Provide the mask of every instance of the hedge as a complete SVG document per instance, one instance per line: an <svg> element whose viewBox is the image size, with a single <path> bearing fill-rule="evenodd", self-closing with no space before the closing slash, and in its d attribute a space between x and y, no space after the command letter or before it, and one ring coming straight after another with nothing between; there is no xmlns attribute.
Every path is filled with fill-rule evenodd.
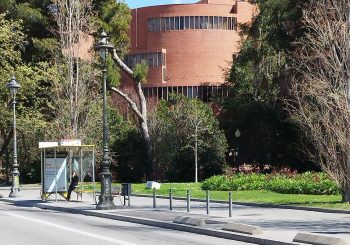
<svg viewBox="0 0 350 245"><path fill-rule="evenodd" d="M330 179L323 173L305 172L307 173L290 175L282 174L258 174L254 173L250 174L236 174L232 176L227 176L221 175L217 176L213 176L203 181L201 186L203 190L220 191L252 190L268 190L279 193L290 194L314 194L319 195L326 194L324 195L340 194L340 189L335 182Z"/></svg>

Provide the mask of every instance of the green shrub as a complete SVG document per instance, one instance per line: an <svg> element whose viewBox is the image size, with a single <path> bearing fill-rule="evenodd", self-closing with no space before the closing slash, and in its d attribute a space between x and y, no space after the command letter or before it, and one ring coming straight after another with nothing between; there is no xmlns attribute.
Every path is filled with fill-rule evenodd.
<svg viewBox="0 0 350 245"><path fill-rule="evenodd" d="M268 175L252 173L254 174L236 174L229 177L221 175L211 177L202 182L202 189L206 190L217 191L253 190L268 190L279 193L290 194L313 194L320 195L324 194L328 195L335 194L339 194L340 190L336 183L330 179L323 173L315 173L307 172L302 174L294 174L290 175L282 174L270 174Z"/></svg>

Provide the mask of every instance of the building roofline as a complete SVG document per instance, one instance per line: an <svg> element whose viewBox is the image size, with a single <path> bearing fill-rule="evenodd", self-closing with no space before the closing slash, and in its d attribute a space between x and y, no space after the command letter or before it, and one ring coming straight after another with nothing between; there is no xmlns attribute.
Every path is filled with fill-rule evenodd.
<svg viewBox="0 0 350 245"><path fill-rule="evenodd" d="M186 6L199 4L216 5L221 5L232 6L236 5L237 1L238 0L232 0L233 2L232 4L216 3L209 3L208 1L206 2L202 0L199 1L194 3L190 3L174 4L164 4L158 5L146 6L138 8L131 9L134 10L138 9L153 8L165 6L179 6L186 5Z"/></svg>

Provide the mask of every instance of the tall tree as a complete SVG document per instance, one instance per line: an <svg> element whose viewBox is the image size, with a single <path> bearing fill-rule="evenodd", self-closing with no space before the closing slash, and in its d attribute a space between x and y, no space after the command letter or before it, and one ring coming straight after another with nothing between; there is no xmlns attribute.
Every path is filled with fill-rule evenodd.
<svg viewBox="0 0 350 245"><path fill-rule="evenodd" d="M82 43L88 43L89 38L88 34L92 25L92 0L73 0L69 1L63 0L53 0L55 8L52 11L52 15L55 19L57 28L56 32L60 48L54 61L57 77L54 84L55 97L52 101L56 128L56 137L63 138L79 138L84 140L88 140L86 137L92 125L99 125L101 113L96 109L100 106L99 83L96 75L97 71L91 61L82 59L82 53L87 51L86 45L82 46Z"/></svg>
<svg viewBox="0 0 350 245"><path fill-rule="evenodd" d="M149 68L144 64L139 64L132 70L123 62L122 57L127 53L129 46L129 37L128 35L131 17L130 10L126 4L122 2L111 0L93 0L94 9L98 12L97 24L100 30L104 29L110 36L110 39L116 48L113 51L113 59L114 63L108 62L108 80L110 89L126 101L139 120L140 131L141 131L145 144L147 160L146 173L147 178L152 178L152 146L148 126L147 104L142 89L142 83L146 83L146 76ZM119 72L121 70L126 73L134 82L134 86L138 99L133 101L132 97L118 88L120 79ZM117 67L113 67L115 63Z"/></svg>
<svg viewBox="0 0 350 245"><path fill-rule="evenodd" d="M22 58L21 52L24 48L26 43L26 36L23 32L22 22L18 20L7 20L6 14L0 14L0 50L0 66L2 71L0 75L0 100L2 104L0 111L0 116L2 119L0 125L0 158L5 152L11 148L10 142L12 138L12 114L9 106L12 99L6 86L11 76L15 75L22 88L18 91L17 98L17 124L19 152L19 162L21 168L35 159L38 153L36 145L31 144L37 141L43 135L46 124L45 111L45 106L47 103L47 97L43 94L51 92L46 90L43 84L48 83L49 72L48 65L44 63L26 63Z"/></svg>
<svg viewBox="0 0 350 245"><path fill-rule="evenodd" d="M197 99L190 99L182 95L171 95L169 102L161 102L151 122L151 137L154 149L155 160L157 167L167 172L166 175L171 175L169 172L175 168L186 170L186 178L191 175L191 180L198 181L199 172L201 177L218 173L223 165L227 144L226 139L222 131L220 130L218 121L209 105ZM179 178L183 180L185 176L177 176ZM191 165L185 165L191 162ZM185 160L187 157L189 161ZM187 171L190 169L194 171Z"/></svg>
<svg viewBox="0 0 350 245"><path fill-rule="evenodd" d="M320 1L312 0L304 8L303 22L308 34L297 42L298 51L294 55L294 67L296 72L295 81L292 88L293 100L289 104L289 108L295 119L307 134L313 148L309 150L310 157L320 165L323 170L339 184L342 189L343 201L350 202L350 131L349 123L350 119L350 6L349 0L326 0Z"/></svg>
<svg viewBox="0 0 350 245"><path fill-rule="evenodd" d="M251 25L246 25L240 26L240 34L243 37L241 45L241 49L233 63L231 70L228 73L228 80L232 85L234 94L240 96L246 95L250 100L268 102L273 106L277 99L277 96L280 90L280 85L285 77L286 66L288 63L288 54L292 49L292 44L294 40L302 34L302 29L299 28L302 11L300 5L305 0L256 0L258 6L259 12L255 17Z"/></svg>
<svg viewBox="0 0 350 245"><path fill-rule="evenodd" d="M240 26L240 32L242 36L241 49L234 60L227 78L231 88L231 97L224 101L223 106L221 121L231 148L239 148L238 162L257 162L261 164L283 164L300 163L301 154L296 147L299 140L297 127L288 120L288 116L283 110L283 104L280 99L284 96L288 88L288 68L291 63L288 54L294 50L292 43L303 34L302 24L300 20L302 15L302 3L307 0L257 0L258 12L250 25ZM241 130L243 136L238 139L233 135L237 128Z"/></svg>

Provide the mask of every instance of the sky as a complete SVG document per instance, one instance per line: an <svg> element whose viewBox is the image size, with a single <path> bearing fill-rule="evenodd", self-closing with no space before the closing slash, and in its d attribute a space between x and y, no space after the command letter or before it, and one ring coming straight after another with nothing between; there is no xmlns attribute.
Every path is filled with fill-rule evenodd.
<svg viewBox="0 0 350 245"><path fill-rule="evenodd" d="M200 1L198 0L124 0L129 6L131 8L137 8L141 7L157 5L169 4L173 4L190 3L194 3Z"/></svg>

